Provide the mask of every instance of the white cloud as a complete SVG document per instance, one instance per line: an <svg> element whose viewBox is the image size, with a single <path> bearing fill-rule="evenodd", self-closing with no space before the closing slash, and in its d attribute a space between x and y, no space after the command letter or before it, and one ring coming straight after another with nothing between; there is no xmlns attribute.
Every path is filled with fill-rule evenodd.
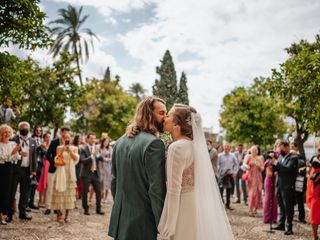
<svg viewBox="0 0 320 240"><path fill-rule="evenodd" d="M133 22L134 20L118 19L114 12L129 13L133 10L142 10L151 4L155 4L153 20L135 27L122 35L116 36L98 36L103 40L95 45L95 52L88 63L83 67L85 76L90 76L102 77L106 67L111 66L112 73L119 73L122 78L122 83L126 89L134 82L139 82L150 91L156 77L155 67L159 65L164 53L167 48L171 51L179 79L182 70L187 72L190 103L197 108L203 116L205 126L213 126L215 131L218 131L219 111L223 96L236 86L250 84L255 76L270 76L270 69L278 66L287 57L284 49L292 43L304 38L312 41L320 29L315 23L320 22L320 2L315 0L287 0L279 1L275 0L265 1L250 0L242 1L227 0L223 1L213 0L74 0L49 0L56 2L66 2L78 6L93 6L105 17L105 21L118 23L114 25L120 28L122 23ZM130 57L137 59L141 62L141 66L137 69L130 66L122 66L118 65L119 60L108 54L106 45L111 44L107 39L117 39L122 43ZM197 57L184 60L182 56L185 52L194 53ZM44 52L35 53L40 60L49 61L50 57L44 57Z"/></svg>
<svg viewBox="0 0 320 240"><path fill-rule="evenodd" d="M146 83L156 76L154 72L149 75L144 74L145 69L159 64L165 50L169 48L173 56L178 75L183 69L188 73L196 70L197 74L188 75L191 104L198 108L204 116L205 126L213 126L217 132L220 106L224 95L236 86L250 84L255 76L269 76L271 68L277 67L286 57L284 48L289 46L292 42L305 38L312 40L319 29L314 23L320 20L318 13L320 9L320 3L316 1L253 1L228 1L191 0L187 1L181 0L165 0L158 4L155 10L157 20L132 30L121 36L121 40L131 56L142 60L143 66L137 75L142 77L141 81ZM196 53L201 58L185 61L176 58L185 51Z"/></svg>
<svg viewBox="0 0 320 240"><path fill-rule="evenodd" d="M96 7L99 11L102 14L107 17L111 16L112 15L112 11L125 12L129 12L130 10L137 9L141 9L147 4L149 4L153 2L156 2L156 0L52 0L50 1L59 2L66 2L72 5L85 6L89 6Z"/></svg>

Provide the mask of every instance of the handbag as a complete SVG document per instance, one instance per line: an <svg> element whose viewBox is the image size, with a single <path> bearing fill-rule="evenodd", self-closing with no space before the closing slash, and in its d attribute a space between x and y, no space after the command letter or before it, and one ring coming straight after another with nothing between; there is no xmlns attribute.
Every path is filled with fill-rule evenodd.
<svg viewBox="0 0 320 240"><path fill-rule="evenodd" d="M56 155L55 161L55 165L56 167L61 166L65 166L65 161L63 156L62 155L58 155L57 157Z"/></svg>
<svg viewBox="0 0 320 240"><path fill-rule="evenodd" d="M248 179L248 174L246 173L245 172L242 176L242 181L247 181Z"/></svg>

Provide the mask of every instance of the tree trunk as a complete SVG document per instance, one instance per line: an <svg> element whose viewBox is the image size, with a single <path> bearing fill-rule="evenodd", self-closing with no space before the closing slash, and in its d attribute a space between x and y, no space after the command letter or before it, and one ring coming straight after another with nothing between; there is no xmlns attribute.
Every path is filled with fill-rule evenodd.
<svg viewBox="0 0 320 240"><path fill-rule="evenodd" d="M77 46L75 43L75 51L77 64L78 74L80 82L80 85L83 86L81 71L80 66L79 56L78 53Z"/></svg>
<svg viewBox="0 0 320 240"><path fill-rule="evenodd" d="M59 128L56 126L55 125L53 135L53 139L57 138L57 133Z"/></svg>
<svg viewBox="0 0 320 240"><path fill-rule="evenodd" d="M307 131L302 129L302 127L298 126L300 125L296 123L296 127L297 137L296 135L295 142L297 143L300 155L302 155L302 157L306 158L305 153L304 146L303 146L306 141L307 141L309 134Z"/></svg>

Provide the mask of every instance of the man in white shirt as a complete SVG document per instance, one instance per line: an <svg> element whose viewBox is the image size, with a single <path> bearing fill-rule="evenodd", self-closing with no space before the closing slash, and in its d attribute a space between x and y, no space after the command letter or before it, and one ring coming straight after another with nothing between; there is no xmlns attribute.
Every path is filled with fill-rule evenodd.
<svg viewBox="0 0 320 240"><path fill-rule="evenodd" d="M10 198L8 213L6 221L11 223L14 212L13 204L14 206L14 200L17 189L18 184L20 184L20 188L19 211L19 218L25 220L29 220L33 219L26 214L26 208L28 201L28 192L30 184L31 179L36 176L36 144L33 138L31 138L29 134L30 126L28 122L21 122L18 126L19 132L12 140L19 144L21 148L20 152L21 158L17 163L14 169L13 174L13 183L11 191Z"/></svg>
<svg viewBox="0 0 320 240"><path fill-rule="evenodd" d="M226 199L226 208L230 210L234 210L230 207L230 198L231 194L232 184L234 184L233 179L235 175L237 168L237 160L234 154L230 153L230 147L229 143L225 142L223 145L224 149L224 152L220 153L218 156L218 167L219 183L220 193L223 201L223 194L225 187L227 192Z"/></svg>

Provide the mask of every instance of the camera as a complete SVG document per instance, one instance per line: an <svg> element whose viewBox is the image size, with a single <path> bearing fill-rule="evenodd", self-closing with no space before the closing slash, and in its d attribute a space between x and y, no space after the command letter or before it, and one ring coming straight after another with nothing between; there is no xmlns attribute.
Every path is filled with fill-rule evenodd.
<svg viewBox="0 0 320 240"><path fill-rule="evenodd" d="M311 163L313 168L317 169L320 168L320 160L317 158L313 158L312 162Z"/></svg>

